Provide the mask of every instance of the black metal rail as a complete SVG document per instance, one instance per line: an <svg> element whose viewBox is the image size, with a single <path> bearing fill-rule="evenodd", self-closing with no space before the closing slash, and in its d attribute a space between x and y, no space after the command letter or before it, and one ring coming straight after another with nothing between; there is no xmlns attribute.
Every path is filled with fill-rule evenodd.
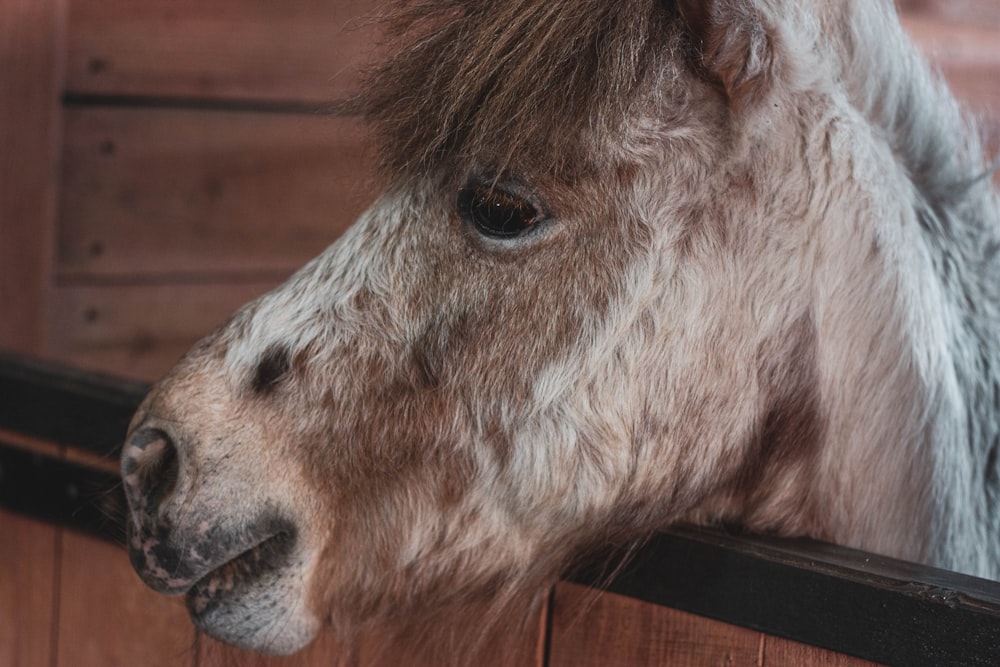
<svg viewBox="0 0 1000 667"><path fill-rule="evenodd" d="M81 371L65 366L0 352L0 506L46 521L58 524L122 544L125 504L118 475L101 468L90 466L37 450L27 449L3 434L15 435L67 447L111 460L116 460L130 419L148 389L147 385Z"/></svg>
<svg viewBox="0 0 1000 667"><path fill-rule="evenodd" d="M61 365L0 352L0 429L22 433L38 439L69 446L102 456L116 458L131 418L148 389L148 385L81 371Z"/></svg>
<svg viewBox="0 0 1000 667"><path fill-rule="evenodd" d="M646 601L679 609L881 663L905 666L1000 665L1000 584L807 540L779 540L710 529L679 527L654 537L611 580L601 571L579 571L572 580ZM128 423L148 387L0 353L0 506L119 542L124 508L119 479L111 472L26 449L3 438L3 432L34 440L42 440L115 458Z"/></svg>
<svg viewBox="0 0 1000 667"><path fill-rule="evenodd" d="M36 452L24 450L0 439L0 506L44 521L61 525L120 544L124 543L123 534L125 503L118 476L108 472Z"/></svg>

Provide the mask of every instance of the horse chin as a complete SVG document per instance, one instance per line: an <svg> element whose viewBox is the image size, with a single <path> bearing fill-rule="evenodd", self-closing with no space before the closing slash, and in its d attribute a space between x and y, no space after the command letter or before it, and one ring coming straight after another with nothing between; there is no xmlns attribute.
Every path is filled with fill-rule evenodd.
<svg viewBox="0 0 1000 667"><path fill-rule="evenodd" d="M185 596L186 607L193 622L199 630L220 641L240 648L278 655L287 655L305 647L316 635L320 625L319 619L307 608L306 557L280 536L275 536L238 556L205 575L188 590Z"/></svg>

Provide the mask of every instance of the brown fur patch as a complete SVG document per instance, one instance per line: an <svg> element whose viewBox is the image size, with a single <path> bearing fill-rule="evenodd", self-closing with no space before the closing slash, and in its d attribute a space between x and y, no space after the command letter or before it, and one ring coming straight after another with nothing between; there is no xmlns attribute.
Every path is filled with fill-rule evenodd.
<svg viewBox="0 0 1000 667"><path fill-rule="evenodd" d="M668 35L667 22L674 13L653 0L620 3L595 0L569 2L442 0L434 2L403 1L387 19L390 36L405 42L397 54L372 72L362 105L381 142L383 166L393 173L432 169L451 159L451 168L466 169L487 156L497 163L482 166L500 171L512 165L552 174L582 170L587 158L579 146L581 136L588 131L602 137L616 133L643 89L648 70L655 67Z"/></svg>
<svg viewBox="0 0 1000 667"><path fill-rule="evenodd" d="M264 351L253 372L250 384L250 391L256 395L263 396L270 395L291 369L292 361L288 348L281 345L273 345Z"/></svg>
<svg viewBox="0 0 1000 667"><path fill-rule="evenodd" d="M820 444L825 426L819 394L815 326L810 316L804 314L792 327L784 352L762 352L762 358L769 360L759 371L759 379L766 406L759 429L745 449L746 461L736 482L734 497L740 500L745 512L751 515L761 503L766 503L778 475L794 470L805 462ZM752 526L759 530L767 526Z"/></svg>

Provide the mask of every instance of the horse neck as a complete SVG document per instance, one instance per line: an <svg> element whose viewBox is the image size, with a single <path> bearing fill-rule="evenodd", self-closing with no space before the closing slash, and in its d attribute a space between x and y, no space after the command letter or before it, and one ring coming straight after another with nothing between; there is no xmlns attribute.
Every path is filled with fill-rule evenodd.
<svg viewBox="0 0 1000 667"><path fill-rule="evenodd" d="M876 509L892 521L848 522L864 546L883 551L881 530L921 536L896 554L978 574L1000 576L1000 536L995 521L998 499L997 467L1000 353L996 340L1000 325L1000 264L996 261L1000 232L997 198L986 172L981 146L948 90L937 81L900 28L889 4L858 0L853 3L830 3L840 15L842 30L831 34L843 68L839 77L855 110L875 128L872 136L881 141L882 154L865 207L842 212L865 218L878 266L866 268L881 273L868 303L855 303L834 316L843 318L824 343L831 370L829 391L844 421L831 424L828 472L848 464L861 483L889 486L898 497L858 488L858 495L870 494L869 507L848 508L847 513ZM850 368L851 349L839 348L847 327L875 341L866 357L867 368ZM903 506L919 508L907 518ZM906 544L906 536L899 534L890 539ZM858 270L865 271L864 260L858 259Z"/></svg>

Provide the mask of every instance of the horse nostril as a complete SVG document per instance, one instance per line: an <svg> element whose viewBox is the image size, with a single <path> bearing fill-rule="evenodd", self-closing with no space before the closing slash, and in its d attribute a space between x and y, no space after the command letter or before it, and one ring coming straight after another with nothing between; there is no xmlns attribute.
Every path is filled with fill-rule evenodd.
<svg viewBox="0 0 1000 667"><path fill-rule="evenodd" d="M122 473L127 499L133 510L148 513L154 513L162 501L170 495L176 485L179 475L179 464L176 446L170 436L160 429L145 428L135 432L127 441L122 457Z"/></svg>

